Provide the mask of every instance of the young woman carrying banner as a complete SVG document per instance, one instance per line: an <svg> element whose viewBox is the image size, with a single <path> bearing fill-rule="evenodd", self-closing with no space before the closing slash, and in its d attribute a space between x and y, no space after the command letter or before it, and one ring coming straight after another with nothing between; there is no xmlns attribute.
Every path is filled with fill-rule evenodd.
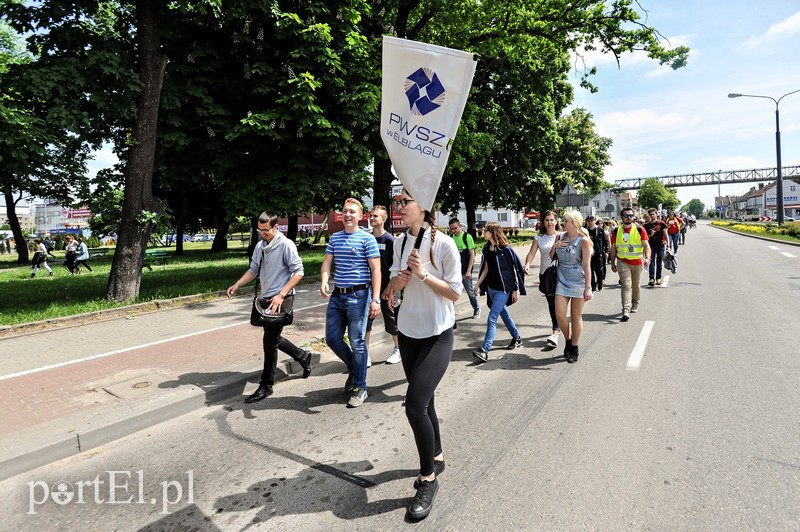
<svg viewBox="0 0 800 532"><path fill-rule="evenodd" d="M454 302L458 300L462 289L460 256L451 237L437 231L430 212L425 210L404 190L397 203L403 222L410 230L395 240L390 284L382 295L395 310L402 364L408 383L405 401L406 414L413 432L419 456L420 473L413 485L417 491L407 510L409 517L416 519L427 517L438 489L437 475L444 471L444 460L438 420L434 402L434 393L446 371L452 355L453 345L453 327L455 320ZM395 299L395 293L402 293L401 302ZM426 220L430 223L427 229L423 225Z"/></svg>

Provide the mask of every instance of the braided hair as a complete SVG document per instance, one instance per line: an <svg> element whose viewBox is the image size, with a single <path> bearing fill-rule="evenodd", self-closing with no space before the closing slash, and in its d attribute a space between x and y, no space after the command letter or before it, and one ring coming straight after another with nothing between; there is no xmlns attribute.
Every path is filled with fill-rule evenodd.
<svg viewBox="0 0 800 532"><path fill-rule="evenodd" d="M434 246L436 235L438 231L438 228L436 224L436 216L434 211L425 211L425 216L424 221L427 221L429 223L431 230L431 244L430 253L430 261L434 268L434 269L438 270L438 269L434 260Z"/></svg>

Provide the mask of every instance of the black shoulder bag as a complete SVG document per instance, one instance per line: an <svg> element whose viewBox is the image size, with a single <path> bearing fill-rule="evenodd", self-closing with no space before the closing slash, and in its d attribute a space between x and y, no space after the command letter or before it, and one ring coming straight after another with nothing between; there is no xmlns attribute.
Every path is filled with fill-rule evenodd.
<svg viewBox="0 0 800 532"><path fill-rule="evenodd" d="M267 313L272 301L272 297L260 297L257 289L256 291L251 309L250 324L257 327L283 327L293 323L293 312L294 294L285 297L279 312ZM260 280L260 272L263 265L264 258L262 249L262 256L259 268L258 280Z"/></svg>
<svg viewBox="0 0 800 532"><path fill-rule="evenodd" d="M547 296L551 296L555 294L557 282L557 255L554 255L554 257L552 265L539 274L539 291ZM560 240L559 236L556 240Z"/></svg>

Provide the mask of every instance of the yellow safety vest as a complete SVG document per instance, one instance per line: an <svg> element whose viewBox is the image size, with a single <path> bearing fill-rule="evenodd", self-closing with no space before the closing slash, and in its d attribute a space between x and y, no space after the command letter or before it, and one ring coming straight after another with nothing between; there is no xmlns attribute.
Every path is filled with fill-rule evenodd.
<svg viewBox="0 0 800 532"><path fill-rule="evenodd" d="M632 223L627 243L624 239L625 234L624 230L624 226L619 226L617 232L615 243L618 258L629 260L635 260L643 258L643 246L640 232L636 223Z"/></svg>

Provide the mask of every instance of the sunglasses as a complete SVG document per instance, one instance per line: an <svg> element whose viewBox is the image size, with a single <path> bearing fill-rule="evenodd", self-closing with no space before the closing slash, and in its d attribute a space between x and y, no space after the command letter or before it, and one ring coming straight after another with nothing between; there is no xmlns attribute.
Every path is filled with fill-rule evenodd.
<svg viewBox="0 0 800 532"><path fill-rule="evenodd" d="M634 218L634 214L624 214L623 213L622 218Z"/></svg>

